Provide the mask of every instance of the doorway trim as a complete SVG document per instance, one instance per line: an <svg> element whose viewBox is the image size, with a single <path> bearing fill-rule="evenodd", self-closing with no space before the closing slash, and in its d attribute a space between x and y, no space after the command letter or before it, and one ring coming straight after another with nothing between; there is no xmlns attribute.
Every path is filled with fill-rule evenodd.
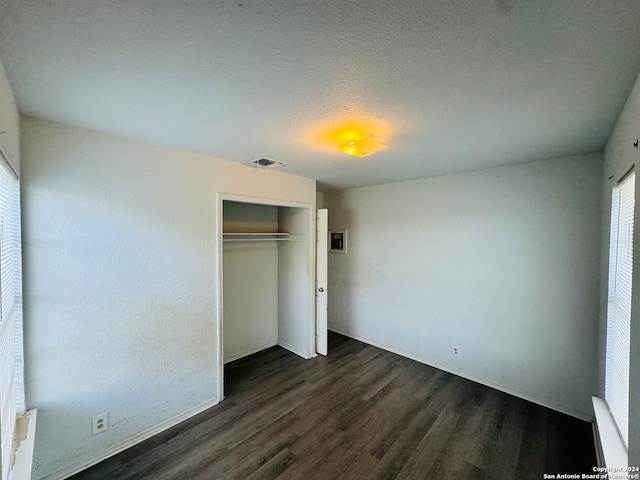
<svg viewBox="0 0 640 480"><path fill-rule="evenodd" d="M224 397L224 348L223 327L224 323L223 278L223 229L224 225L223 210L223 201L229 201L269 206L302 208L307 210L308 224L308 245L309 297L309 341L307 358L311 358L316 355L315 344L316 321L315 316L315 259L316 237L316 226L315 207L313 203L308 203L222 193L216 193L216 259L217 281L217 312L215 324L215 336L218 348L217 365L218 376L217 393L218 401L222 401Z"/></svg>

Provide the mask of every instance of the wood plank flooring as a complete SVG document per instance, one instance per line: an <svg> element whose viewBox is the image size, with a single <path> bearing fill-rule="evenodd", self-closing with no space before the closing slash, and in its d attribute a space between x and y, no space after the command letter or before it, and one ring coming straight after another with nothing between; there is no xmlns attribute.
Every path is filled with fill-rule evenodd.
<svg viewBox="0 0 640 480"><path fill-rule="evenodd" d="M544 473L589 473L596 462L590 424L335 333L330 333L329 356L305 360L277 346L232 363L226 366L226 399L216 406L77 475L72 479L283 479L434 479L439 480L542 479Z"/></svg>

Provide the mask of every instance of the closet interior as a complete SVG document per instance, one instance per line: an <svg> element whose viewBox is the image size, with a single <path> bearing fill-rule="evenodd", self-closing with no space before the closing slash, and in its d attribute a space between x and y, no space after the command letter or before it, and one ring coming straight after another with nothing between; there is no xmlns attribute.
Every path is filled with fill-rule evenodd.
<svg viewBox="0 0 640 480"><path fill-rule="evenodd" d="M309 208L272 205L223 200L223 350L224 364L272 346L279 345L307 359L314 355L314 321L312 299L313 288L309 242Z"/></svg>

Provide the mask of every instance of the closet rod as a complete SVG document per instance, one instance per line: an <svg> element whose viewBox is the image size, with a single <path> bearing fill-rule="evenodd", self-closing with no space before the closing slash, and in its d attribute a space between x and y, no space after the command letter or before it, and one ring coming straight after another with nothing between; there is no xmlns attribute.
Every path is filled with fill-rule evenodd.
<svg viewBox="0 0 640 480"><path fill-rule="evenodd" d="M223 241L226 242L255 242L278 241L290 241L290 239L288 238L247 238L243 239L239 238L224 238Z"/></svg>
<svg viewBox="0 0 640 480"><path fill-rule="evenodd" d="M290 241L290 233L223 233L223 241Z"/></svg>

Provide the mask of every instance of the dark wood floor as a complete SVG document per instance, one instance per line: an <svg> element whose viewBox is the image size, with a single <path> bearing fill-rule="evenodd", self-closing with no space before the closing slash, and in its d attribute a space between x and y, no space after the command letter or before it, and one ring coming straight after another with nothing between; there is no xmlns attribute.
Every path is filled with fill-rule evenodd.
<svg viewBox="0 0 640 480"><path fill-rule="evenodd" d="M229 364L226 370L226 399L216 406L73 477L77 479L324 479L381 479L412 478L445 480L518 479L542 479L544 473L589 473L596 462L590 424L360 342L331 333L329 356L305 360L277 346Z"/></svg>

